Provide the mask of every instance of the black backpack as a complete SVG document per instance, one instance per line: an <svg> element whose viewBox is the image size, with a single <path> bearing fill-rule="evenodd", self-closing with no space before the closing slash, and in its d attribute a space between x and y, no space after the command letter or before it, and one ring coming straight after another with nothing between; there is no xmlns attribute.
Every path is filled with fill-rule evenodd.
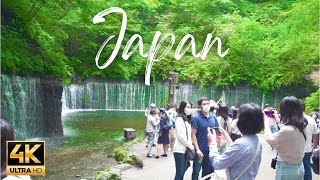
<svg viewBox="0 0 320 180"><path fill-rule="evenodd" d="M164 118L165 124L164 122L163 129L166 130L170 130L172 126L170 123L170 119L166 112L165 113L165 120Z"/></svg>

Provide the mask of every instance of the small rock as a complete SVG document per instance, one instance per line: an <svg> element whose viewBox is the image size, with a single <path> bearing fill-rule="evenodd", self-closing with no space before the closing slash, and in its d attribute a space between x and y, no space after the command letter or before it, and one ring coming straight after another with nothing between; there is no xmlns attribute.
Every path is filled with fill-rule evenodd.
<svg viewBox="0 0 320 180"><path fill-rule="evenodd" d="M107 156L108 158L112 158L116 156L114 154L110 154L110 152Z"/></svg>
<svg viewBox="0 0 320 180"><path fill-rule="evenodd" d="M125 158L124 158L122 162L125 163L127 163L135 166L141 168L143 168L143 159L139 154L129 153L128 154Z"/></svg>
<svg viewBox="0 0 320 180"><path fill-rule="evenodd" d="M79 175L76 175L76 177L80 177L82 175L77 174Z"/></svg>
<svg viewBox="0 0 320 180"><path fill-rule="evenodd" d="M133 167L132 165L125 163L123 164L121 164L114 167L112 168L119 169L122 171L128 170L129 169Z"/></svg>

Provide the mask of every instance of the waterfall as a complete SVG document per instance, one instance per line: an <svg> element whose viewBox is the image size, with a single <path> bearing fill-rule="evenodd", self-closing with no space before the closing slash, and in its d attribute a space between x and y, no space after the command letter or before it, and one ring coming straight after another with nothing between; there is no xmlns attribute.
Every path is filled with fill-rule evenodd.
<svg viewBox="0 0 320 180"><path fill-rule="evenodd" d="M159 107L166 107L169 95L169 83L166 81L156 81L152 86L146 86L142 80L117 80L106 80L97 82L94 80L80 84L65 85L62 93L62 87L61 82L53 81L48 81L36 78L1 75L1 117L9 122L14 128L16 139L23 139L37 137L62 136L61 110L88 109L121 110L144 110L150 103L154 103ZM315 87L298 85L277 89L273 91L265 92L258 88L248 85L228 86L220 87L213 84L203 87L186 83L180 83L177 92L177 98L176 102L179 103L183 100L188 100L195 105L200 97L205 96L216 101L224 94L225 102L228 106L234 106L238 107L242 104L252 102L259 104L267 103L271 106L278 107L280 102L283 97L291 95L300 98L304 98L317 89Z"/></svg>
<svg viewBox="0 0 320 180"><path fill-rule="evenodd" d="M40 96L40 79L32 78L25 78L16 76L12 76L1 75L1 117L9 122L13 126L15 133L15 139L21 139L40 136L43 134L42 125L43 127L42 116L42 108Z"/></svg>
<svg viewBox="0 0 320 180"><path fill-rule="evenodd" d="M169 83L165 81L156 81L152 86L146 86L143 81L135 80L125 81L127 80L117 81L107 80L104 82L96 82L93 80L80 84L75 84L64 86L62 102L66 103L62 106L68 109L95 109L118 110L144 110L151 103L155 103L159 107L166 107L169 95ZM301 98L305 97L315 90L315 87L293 86L279 89L264 93L261 89L248 85L229 86L221 87L212 84L205 87L200 87L196 85L192 85L187 83L180 83L177 92L177 98L176 102L179 103L183 100L188 100L194 104L196 104L198 99L203 96L205 96L216 101L218 101L223 94L224 96L224 101L229 106L234 106L238 107L242 104L252 102L259 104L261 104L265 102L275 107L278 107L281 99L286 96L291 95Z"/></svg>
<svg viewBox="0 0 320 180"><path fill-rule="evenodd" d="M247 85L231 86L220 87L213 84L210 85L206 87L199 87L195 85L192 85L185 83L181 85L177 93L177 102L180 102L182 100L188 100L193 103L195 104L200 97L204 96L216 101L217 102L222 96L225 104L229 106L235 106L239 107L242 104L250 102L261 104L262 99L262 92L263 91L258 88L251 86Z"/></svg>
<svg viewBox="0 0 320 180"><path fill-rule="evenodd" d="M66 103L62 106L68 109L95 109L118 110L143 110L147 107L152 103L155 103L158 107L162 107L166 106L168 99L168 82L158 82L154 85L150 86L146 86L143 81L127 81L123 80L117 82L111 81L104 83L89 82L84 84L75 85L75 84L64 86L63 93L62 102Z"/></svg>

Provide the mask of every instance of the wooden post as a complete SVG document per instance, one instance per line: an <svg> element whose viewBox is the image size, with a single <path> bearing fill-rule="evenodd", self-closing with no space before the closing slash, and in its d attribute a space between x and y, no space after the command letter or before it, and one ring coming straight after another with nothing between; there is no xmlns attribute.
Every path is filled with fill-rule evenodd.
<svg viewBox="0 0 320 180"><path fill-rule="evenodd" d="M178 73L174 72L170 72L169 75L169 101L168 99L169 103L169 104L174 103L176 103L176 89L178 81Z"/></svg>

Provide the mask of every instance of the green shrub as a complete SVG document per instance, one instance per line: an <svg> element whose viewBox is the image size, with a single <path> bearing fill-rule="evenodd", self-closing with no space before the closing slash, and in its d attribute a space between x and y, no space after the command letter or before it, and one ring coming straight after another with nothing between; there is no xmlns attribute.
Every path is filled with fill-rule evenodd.
<svg viewBox="0 0 320 180"><path fill-rule="evenodd" d="M306 110L306 114L311 114L309 113L313 112L314 108L318 108L320 109L319 99L320 97L320 88L318 88L318 90L316 92L312 93L307 97L305 98Z"/></svg>

